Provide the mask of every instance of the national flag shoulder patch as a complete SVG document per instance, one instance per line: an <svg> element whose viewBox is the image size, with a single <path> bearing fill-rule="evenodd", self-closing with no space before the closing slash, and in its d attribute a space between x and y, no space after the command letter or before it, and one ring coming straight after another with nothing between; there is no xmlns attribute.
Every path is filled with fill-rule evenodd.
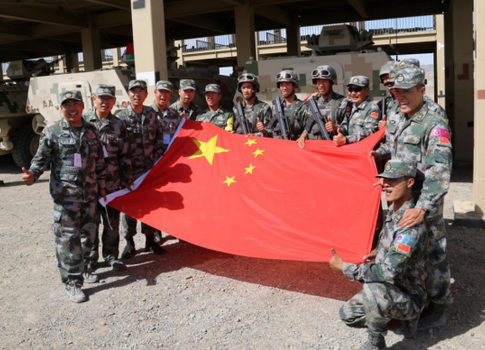
<svg viewBox="0 0 485 350"><path fill-rule="evenodd" d="M372 112L371 115L371 117L376 118L380 117L378 116L380 115L376 112Z"/></svg>
<svg viewBox="0 0 485 350"><path fill-rule="evenodd" d="M441 138L443 137L449 139L447 140L451 139L451 136L449 131L444 129L438 128L434 128L431 133L432 135L432 136Z"/></svg>
<svg viewBox="0 0 485 350"><path fill-rule="evenodd" d="M442 145L449 145L450 143L449 139L445 137L440 137L439 139L439 143Z"/></svg>
<svg viewBox="0 0 485 350"><path fill-rule="evenodd" d="M413 248L416 246L417 242L415 238L408 235L405 235L401 234L399 235L398 235L395 241L396 244L395 251L401 254L408 256Z"/></svg>

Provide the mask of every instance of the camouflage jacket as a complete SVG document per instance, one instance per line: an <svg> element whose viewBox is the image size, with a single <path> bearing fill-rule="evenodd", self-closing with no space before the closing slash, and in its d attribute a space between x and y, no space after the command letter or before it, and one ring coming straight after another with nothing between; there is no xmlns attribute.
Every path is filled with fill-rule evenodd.
<svg viewBox="0 0 485 350"><path fill-rule="evenodd" d="M417 162L418 178L423 180L423 187L416 207L428 211L427 217L436 215L438 220L442 220L442 204L444 196L448 192L452 165L452 150L450 130L448 124L436 113L429 109L427 101L412 117L408 117L402 113L398 113L399 119L396 124L388 124L386 131L390 133L391 138L381 145L377 152L380 157L398 157L404 160ZM439 232L444 233L444 227L440 227L435 234L439 240ZM430 225L430 218L426 218ZM434 231L433 227L429 228Z"/></svg>
<svg viewBox="0 0 485 350"><path fill-rule="evenodd" d="M351 107L351 103L343 96L337 93L333 92L331 98L325 99L320 95L315 98L317 105L322 116L327 116L328 119L335 122L339 127L346 117L350 113ZM305 126L304 130L307 132L309 139L323 139L317 124L314 120L309 106L306 110L305 116L303 121Z"/></svg>
<svg viewBox="0 0 485 350"><path fill-rule="evenodd" d="M155 112L151 107L143 106L143 110L141 114L136 114L131 106L118 112L117 116L125 122L129 137L131 141L131 160L133 172L133 176L135 180L153 167L155 163L163 154L163 132Z"/></svg>
<svg viewBox="0 0 485 350"><path fill-rule="evenodd" d="M216 111L206 110L196 118L197 121L204 122L208 122L223 129L227 131L233 131L234 121L234 115L232 112L226 111L221 107Z"/></svg>
<svg viewBox="0 0 485 350"><path fill-rule="evenodd" d="M390 93L380 101L377 104L381 112L381 116L387 115L385 116L389 117L389 111L390 111L395 108L398 103L393 94L391 93ZM383 111L383 101L385 101L385 111Z"/></svg>
<svg viewBox="0 0 485 350"><path fill-rule="evenodd" d="M429 109L433 111L444 119L446 123L449 123L449 120L446 113L445 109L440 105L433 100L427 95L425 93L424 98L424 99L429 105Z"/></svg>
<svg viewBox="0 0 485 350"><path fill-rule="evenodd" d="M96 128L91 124L83 120L81 128L74 128L63 118L46 126L42 133L38 150L32 161L29 171L38 179L49 165L51 166L50 185L50 194L55 202L88 202L97 199L100 193L105 187L106 172L102 146ZM75 165L75 154L80 154L81 162L81 168Z"/></svg>
<svg viewBox="0 0 485 350"><path fill-rule="evenodd" d="M253 104L248 106L244 104L243 107L244 118L246 118L249 128L248 132L253 134L256 136L264 136L263 133L259 132L256 126L258 118L263 124L268 135L266 136L271 136L271 130L266 129L271 118L272 118L272 114L271 107L267 104L261 101L256 97ZM234 131L239 134L243 134L243 129L239 121L240 116L238 115L236 105L233 109L233 112L236 118L234 125Z"/></svg>
<svg viewBox="0 0 485 350"><path fill-rule="evenodd" d="M151 106L156 113L158 120L161 125L163 133L163 147L164 153L169 145L182 119L177 111L170 107L168 107L164 110L160 110L154 102Z"/></svg>
<svg viewBox="0 0 485 350"><path fill-rule="evenodd" d="M185 111L187 119L194 120L196 120L197 116L201 114L202 113L202 109L198 106L192 102L190 104L190 108L188 109L184 107L180 101L181 100L178 100L169 107L175 110L179 113L179 114Z"/></svg>
<svg viewBox="0 0 485 350"><path fill-rule="evenodd" d="M346 263L343 264L343 274L351 281L357 281L361 283L385 283L392 284L399 288L410 296L414 301L424 305L426 298L426 287L425 283L427 275L427 249L429 238L428 232L424 222L411 228L400 228L398 224L406 210L414 207L414 200L410 200L395 212L393 212L393 204L389 209L384 226L380 234L376 254L375 262L371 263L354 264Z"/></svg>
<svg viewBox="0 0 485 350"><path fill-rule="evenodd" d="M378 123L381 118L381 113L378 106L369 99L371 98L368 98L358 106L353 105L352 110L349 117L346 117L340 126L342 132L346 137L347 143L355 143L378 131Z"/></svg>
<svg viewBox="0 0 485 350"><path fill-rule="evenodd" d="M304 127L304 120L306 113L307 106L304 102L295 97L294 101L290 104L286 104L283 97L279 97L278 100L281 106L282 111L288 122L289 129L288 134L289 132L288 139L293 140L297 140L300 135L303 131ZM279 121L276 118L276 109L274 105L272 107L273 118L270 122L268 127L272 133L274 138L282 139L281 128Z"/></svg>
<svg viewBox="0 0 485 350"><path fill-rule="evenodd" d="M99 119L96 115L96 109L91 113L87 113L83 114L83 118L95 126L98 131L99 137L103 146L103 154L107 172L106 183L106 192L111 193L123 188L128 187L132 182L132 172L130 154L131 151L130 146L131 146L125 124L122 120L110 113L107 119Z"/></svg>

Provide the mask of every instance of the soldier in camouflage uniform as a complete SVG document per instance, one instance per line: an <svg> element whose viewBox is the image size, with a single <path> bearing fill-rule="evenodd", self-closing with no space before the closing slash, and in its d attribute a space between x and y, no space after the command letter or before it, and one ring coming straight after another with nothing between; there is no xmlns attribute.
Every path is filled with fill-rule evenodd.
<svg viewBox="0 0 485 350"><path fill-rule="evenodd" d="M145 81L141 80L132 80L129 84L129 88L130 105L125 109L118 112L117 116L125 122L129 137L132 143L131 148L131 156L133 179L137 179L152 168L157 160L163 155L163 131L160 123L157 118L157 113L150 107L142 105L147 96L147 86ZM127 244L124 249L121 256L122 259L129 259L137 254L133 238L136 234L136 228L137 220L123 213L121 227L121 234L126 240ZM165 253L165 250L156 243L154 237L156 230L148 225L142 223L142 233L145 234L146 242L145 251L154 253L158 255Z"/></svg>
<svg viewBox="0 0 485 350"><path fill-rule="evenodd" d="M55 237L57 259L62 281L71 300L75 302L85 302L86 297L81 289L83 282L89 283L98 282L98 276L91 274L86 267L89 261L89 257L96 235L97 200L99 195L106 199L105 185L106 173L102 147L96 128L82 119L83 105L81 91L67 91L60 94L62 119L46 126L42 132L40 144L29 170L23 169L22 181L27 185L32 185L50 165L51 169L50 192L54 202L53 219L53 229Z"/></svg>
<svg viewBox="0 0 485 350"><path fill-rule="evenodd" d="M412 191L416 174L416 163L411 163L400 160L391 160L386 164L384 172L376 176L383 178L383 189L386 193L386 197L392 204L387 215L384 228L381 232L377 248L365 256L363 264L352 264L344 262L332 248L333 257L329 264L334 271L342 273L351 281L356 281L363 284L363 290L350 299L340 310L340 317L348 325L352 327L362 327L367 326L368 340L362 345L361 350L386 349L384 335L387 330L387 325L391 319L403 320L403 327L398 331L409 338L415 337L418 318L426 302L427 248L429 235L426 226L423 222L411 228L402 228L397 225L405 211L415 206Z"/></svg>
<svg viewBox="0 0 485 350"><path fill-rule="evenodd" d="M231 132L233 131L234 121L234 113L224 110L220 105L220 100L222 97L221 89L220 85L216 84L208 84L205 88L205 97L208 107L203 113L196 118L197 121L204 122L208 122L225 130Z"/></svg>
<svg viewBox="0 0 485 350"><path fill-rule="evenodd" d="M376 132L378 128L378 123L381 118L381 113L379 107L369 98L369 79L364 76L353 76L348 85L349 97L353 104L350 116L344 119L340 126L338 135L334 137L334 142L337 146L341 146L347 144L355 143Z"/></svg>
<svg viewBox="0 0 485 350"><path fill-rule="evenodd" d="M94 125L98 131L99 136L102 144L105 163L107 172L106 183L106 190L107 194L120 190L120 189L129 187L133 184L130 154L130 143L125 124L122 120L112 114L111 111L116 101L116 87L112 85L97 84L93 100L96 108L92 113L84 115L84 119ZM104 260L111 266L113 270L119 271L125 268L124 263L118 260L119 248L119 232L120 212L109 206L105 208L98 204L99 213L97 223L96 237L91 254L91 266L95 270L99 255L98 251L99 245L99 224L102 218L103 222L102 243L102 255Z"/></svg>
<svg viewBox="0 0 485 350"><path fill-rule="evenodd" d="M241 124L241 121L245 120L248 127L248 134L256 136L272 137L271 131L266 129L269 122L272 117L271 107L257 98L256 93L259 92L259 85L258 78L253 74L249 73L245 73L238 78L238 90L243 96L244 105L242 102L237 102L242 104L242 110L244 115L240 116L237 110L237 106L234 107L233 111L236 118L234 127L234 131L239 134L243 134L243 128Z"/></svg>
<svg viewBox="0 0 485 350"><path fill-rule="evenodd" d="M316 68L312 73L312 83L317 86L318 92L309 98L314 98L322 116L327 116L329 121L325 126L326 132L336 132L341 123L344 121L346 115L351 112L351 102L343 96L333 91L333 85L337 85L337 74L334 68L327 65L323 65ZM302 149L305 144L305 139L315 139L322 140L323 137L308 107L304 120L305 129L297 141Z"/></svg>
<svg viewBox="0 0 485 350"><path fill-rule="evenodd" d="M427 292L430 303L420 320L420 329L442 326L446 321L444 310L452 301L450 286L450 274L447 255L446 229L443 217L444 197L448 191L451 174L452 162L452 146L449 126L437 112L429 108L429 103L424 100L425 86L424 70L417 68L407 68L397 71L393 89L400 106L399 120L397 124L386 126L392 136L376 151L370 153L378 159L390 155L392 160L397 157L411 161L416 161L418 169L418 182L422 182L422 190L415 193L415 198L419 198L415 208L407 210L399 225L403 227L410 227L420 224L424 219L432 235L428 249L429 261L429 272L427 282Z"/></svg>
<svg viewBox="0 0 485 350"><path fill-rule="evenodd" d="M272 102L280 104L283 115L283 120L285 120L288 139L291 140L297 140L304 128L304 119L306 115L306 106L304 102L297 98L295 93L299 86L299 80L297 74L291 70L283 70L276 75L276 83L277 87L281 92L283 96ZM271 129L274 138L283 138L280 122L276 116L276 108L273 104L273 118L270 122L268 128Z"/></svg>
<svg viewBox="0 0 485 350"><path fill-rule="evenodd" d="M388 94L377 104L381 111L384 120L379 121L379 126L378 124L379 129L385 126L385 121L387 118L388 113L394 109L398 110L398 104L394 96L390 91L393 83L390 79L390 73L393 69L396 63L395 61L389 61L382 65L380 72L380 77L381 83L385 86L387 90L389 90Z"/></svg>
<svg viewBox="0 0 485 350"><path fill-rule="evenodd" d="M173 86L171 82L167 81L159 81L156 83L155 98L156 98L154 102L151 106L157 114L158 119L162 127L163 133L163 148L165 152L169 145L182 119L182 118L176 110L167 106L172 96Z"/></svg>
<svg viewBox="0 0 485 350"><path fill-rule="evenodd" d="M175 101L170 107L178 112L180 116L186 119L192 120L196 120L197 116L201 114L202 112L201 108L192 102L196 94L195 81L191 79L180 79L179 100Z"/></svg>

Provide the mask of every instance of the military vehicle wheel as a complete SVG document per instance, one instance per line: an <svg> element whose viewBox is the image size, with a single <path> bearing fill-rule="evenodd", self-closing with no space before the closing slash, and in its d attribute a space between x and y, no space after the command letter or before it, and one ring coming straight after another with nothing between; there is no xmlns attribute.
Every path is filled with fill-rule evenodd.
<svg viewBox="0 0 485 350"><path fill-rule="evenodd" d="M30 123L28 123L20 128L16 133L14 139L14 147L12 151L12 155L15 162L19 167L24 167L28 169L30 166L31 161L37 150L39 144L40 136L34 132Z"/></svg>

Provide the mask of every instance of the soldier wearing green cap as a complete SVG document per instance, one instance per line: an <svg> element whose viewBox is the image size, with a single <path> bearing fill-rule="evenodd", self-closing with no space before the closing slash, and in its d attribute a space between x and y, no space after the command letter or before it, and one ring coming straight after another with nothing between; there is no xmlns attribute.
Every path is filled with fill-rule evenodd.
<svg viewBox="0 0 485 350"><path fill-rule="evenodd" d="M112 85L98 84L95 88L95 92L93 96L93 100L95 107L92 113L84 114L84 119L94 125L98 131L103 150L103 154L107 171L106 184L106 192L109 194L124 188L130 187L133 182L130 155L131 151L129 138L125 123L119 118L113 115L111 111L116 101L116 87ZM90 257L91 262L90 267L93 271L96 269L99 256L99 223L103 220L102 245L102 255L104 260L116 271L123 270L125 267L124 263L118 260L119 250L119 234L120 212L112 207L104 208L98 203L98 216L96 233L96 237Z"/></svg>
<svg viewBox="0 0 485 350"><path fill-rule="evenodd" d="M381 111L382 117L383 115L383 120L379 121L378 128L380 129L386 125L385 121L390 113L392 113L398 109L398 105L396 100L394 96L391 92L391 88L393 83L390 79L390 73L394 68L397 62L393 61L389 61L382 65L380 72L380 77L381 83L385 86L388 91L387 95L377 104Z"/></svg>
<svg viewBox="0 0 485 350"><path fill-rule="evenodd" d="M196 88L195 81L191 79L181 79L180 82L179 95L179 99L174 103L170 107L177 111L183 119L196 120L197 116L201 114L202 112L201 108L194 103L193 102L196 92Z"/></svg>
<svg viewBox="0 0 485 350"><path fill-rule="evenodd" d="M266 103L259 100L256 94L259 92L260 85L257 76L251 73L245 73L238 77L237 87L238 91L242 94L243 102L237 102L241 104L242 115L239 115L237 106L234 106L233 111L236 118L234 128L235 133L242 134L244 133L242 122L247 123L248 134L258 136L272 137L271 131L266 128L272 116L271 107Z"/></svg>
<svg viewBox="0 0 485 350"><path fill-rule="evenodd" d="M312 82L316 85L318 92L313 94L310 98L314 98L322 116L327 116L329 121L325 126L326 132L336 132L348 113L351 111L351 102L343 96L333 91L333 86L338 83L336 70L332 67L328 65L321 65L311 72ZM323 137L308 107L303 122L305 126L303 131L297 141L302 149L305 145L305 139L318 139L322 141Z"/></svg>
<svg viewBox="0 0 485 350"><path fill-rule="evenodd" d="M386 163L384 172L376 176L383 179L383 188L387 201L392 203L389 209L376 249L364 256L364 263L358 264L347 263L340 258L336 251L332 249L333 257L329 263L331 268L338 273L342 273L351 281L356 281L363 284L363 290L354 296L340 308L340 319L350 327L367 327L368 339L359 350L386 349L384 334L388 328L388 324L392 319L401 320L403 325L396 333L402 334L407 338L415 338L418 319L425 305L427 296L426 289L427 265L428 261L427 250L429 235L424 221L413 227L400 228L398 224L406 210L414 208L415 204L413 197L412 189L415 183L416 170L416 162L395 159Z"/></svg>
<svg viewBox="0 0 485 350"><path fill-rule="evenodd" d="M155 100L151 106L157 114L158 119L162 127L163 133L163 146L165 152L167 149L182 119L182 118L176 110L168 106L169 103L172 96L173 86L170 81L158 81L154 92L155 94Z"/></svg>
<svg viewBox="0 0 485 350"><path fill-rule="evenodd" d="M162 156L164 151L163 144L163 130L155 112L151 107L142 105L148 96L146 82L142 80L132 80L129 84L129 89L128 93L130 100L130 104L127 108L120 111L117 116L125 122L128 132L128 136L131 141L131 161L132 165L133 179L136 180L152 168L157 160ZM130 259L137 254L133 238L136 234L137 220L123 213L121 225L121 234L126 240L126 245L121 256L122 259ZM155 234L156 230L148 225L141 223L141 229L146 238L146 242L145 251L160 255L166 251L155 242Z"/></svg>
<svg viewBox="0 0 485 350"><path fill-rule="evenodd" d="M81 288L84 282L91 283L98 281L98 276L92 274L87 268L89 257L96 234L97 200L100 195L106 200L105 184L106 172L102 146L96 128L81 117L84 105L80 91L66 91L60 94L60 110L63 117L59 121L49 124L43 129L38 150L33 159L29 170L23 169L22 181L29 186L36 182L46 169L50 166L51 171L50 180L50 193L54 202L53 217L53 229L55 237L57 259L62 281L65 285L69 298L76 303L85 301L86 297Z"/></svg>
<svg viewBox="0 0 485 350"><path fill-rule="evenodd" d="M337 146L341 146L347 144L355 143L363 139L377 131L378 127L378 123L381 118L381 112L379 108L369 97L369 79L365 76L353 76L348 83L349 98L352 103L352 109L348 117L342 122L338 131L338 135L334 137L334 144Z"/></svg>
<svg viewBox="0 0 485 350"><path fill-rule="evenodd" d="M224 110L220 105L220 101L222 97L221 89L220 85L216 84L208 84L205 88L205 97L208 107L201 115L197 116L196 120L202 122L208 122L230 132L233 131L234 119L234 113Z"/></svg>
<svg viewBox="0 0 485 350"><path fill-rule="evenodd" d="M419 329L425 329L445 325L446 320L444 312L446 308L452 301L450 289L450 274L447 255L446 242L446 229L443 217L444 197L448 191L452 165L452 155L451 134L449 126L437 112L429 108L429 103L424 100L425 88L424 70L417 68L405 68L396 72L392 88L400 107L399 119L395 126L387 125L391 137L377 150L370 153L378 159L384 157L398 158L417 162L417 180L423 183L422 190L416 193L417 203L415 208L408 209L399 223L399 227L408 228L421 224L424 220L433 236L428 247L429 261L429 272L427 282L427 290L429 303L420 320Z"/></svg>

